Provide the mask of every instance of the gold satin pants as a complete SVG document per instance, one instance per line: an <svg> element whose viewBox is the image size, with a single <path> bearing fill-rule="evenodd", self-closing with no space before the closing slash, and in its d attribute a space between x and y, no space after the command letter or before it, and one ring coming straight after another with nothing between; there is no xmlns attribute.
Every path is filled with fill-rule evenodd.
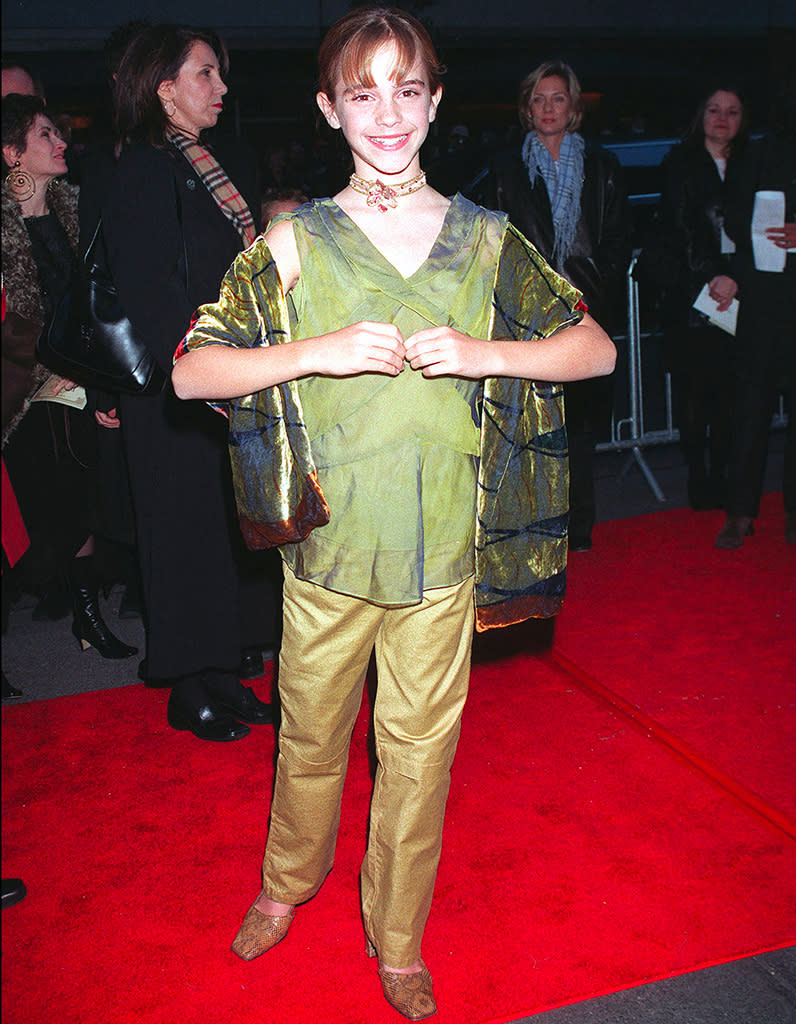
<svg viewBox="0 0 796 1024"><path fill-rule="evenodd" d="M431 902L441 848L442 829L450 778L469 681L473 625L473 576L458 585L425 591L421 605L389 609L299 580L285 567L284 626L279 681L282 715L274 796L263 868L263 890L274 900L295 905L310 899L318 890L333 864L350 740L360 705L370 655L375 646L379 682L374 707L375 746L378 763L372 799L368 845L361 871L362 912L365 928L383 963L400 968L417 961Z"/></svg>

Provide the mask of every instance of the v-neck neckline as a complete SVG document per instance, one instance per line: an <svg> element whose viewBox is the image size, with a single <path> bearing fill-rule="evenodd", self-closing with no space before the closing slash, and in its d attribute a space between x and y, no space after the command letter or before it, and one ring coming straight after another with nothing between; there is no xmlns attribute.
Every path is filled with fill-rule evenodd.
<svg viewBox="0 0 796 1024"><path fill-rule="evenodd" d="M465 231L459 231L460 237L456 237L456 227L462 223L462 219L455 214L463 212L463 197L458 193L453 196L445 213L440 229L423 261L410 275L406 276L384 255L357 222L332 198L321 201L322 205L351 240L364 240L367 247L381 265L407 284L439 271L441 267L439 262L441 249L450 255L458 251L465 237ZM372 264L371 257L361 252L361 244L352 247L361 258ZM342 249L346 247L338 241Z"/></svg>

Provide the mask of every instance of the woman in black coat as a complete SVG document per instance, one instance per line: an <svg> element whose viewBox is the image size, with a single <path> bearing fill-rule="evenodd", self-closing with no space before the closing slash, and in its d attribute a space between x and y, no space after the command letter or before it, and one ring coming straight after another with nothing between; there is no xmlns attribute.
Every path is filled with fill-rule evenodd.
<svg viewBox="0 0 796 1024"><path fill-rule="evenodd" d="M681 447L687 464L689 504L696 510L724 507L733 399L732 371L733 339L729 333L710 323L707 316L693 308L694 301L706 285L717 312L727 309L738 290L731 272L735 246L723 228L726 188L747 140L747 119L743 99L736 88L723 87L709 91L701 101L686 139L669 153L664 162L664 185L657 220L657 230L642 258L642 266L654 286L664 289L663 314L667 355L674 382Z"/></svg>
<svg viewBox="0 0 796 1024"><path fill-rule="evenodd" d="M169 377L174 353L197 307L217 298L222 277L235 257L255 237L253 168L224 154L222 164L199 140L200 132L215 125L222 108L227 53L212 31L157 25L137 35L122 61L115 88L119 134L123 147L102 219L109 259L123 308ZM157 397L121 396L119 412L129 465L147 624L147 678L173 684L168 709L169 724L209 740L235 740L250 732L245 724L270 722L270 709L239 683L237 672L243 648L254 644L266 627L266 608L248 592L261 586L266 599L271 584L261 577L246 585L241 541L234 515L224 419L202 402L180 402L168 382Z"/></svg>
<svg viewBox="0 0 796 1024"><path fill-rule="evenodd" d="M505 151L494 160L488 204L507 212L511 220L557 271L580 289L591 314L610 335L630 257L630 212L618 162L608 153L587 150L577 130L582 120L581 88L577 78L567 63L549 60L534 70L521 84L518 115L527 134L520 150ZM564 388L570 463L570 501L569 546L571 550L590 550L595 507L592 461L595 442L610 421L613 377L568 383Z"/></svg>
<svg viewBox="0 0 796 1024"><path fill-rule="evenodd" d="M764 482L773 415L780 392L785 395L786 418L782 472L782 484L785 515L785 538L788 544L796 544L796 328L792 297L796 294L796 72L787 64L771 77L777 84L766 139L747 148L728 190L726 205L726 229L738 247L734 268L739 287L740 308L733 365L735 400L731 435L726 520L714 544L723 549L739 548L753 534ZM751 225L758 191L781 193L784 204L783 224L767 228L765 235L781 252L780 269L758 269Z"/></svg>

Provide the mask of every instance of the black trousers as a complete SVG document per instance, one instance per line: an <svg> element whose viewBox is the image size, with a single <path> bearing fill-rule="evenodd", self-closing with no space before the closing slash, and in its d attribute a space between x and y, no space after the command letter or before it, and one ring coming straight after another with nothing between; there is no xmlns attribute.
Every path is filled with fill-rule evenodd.
<svg viewBox="0 0 796 1024"><path fill-rule="evenodd" d="M680 435L680 443L691 481L697 483L708 478L717 482L725 480L729 458L733 411L734 377L733 369L735 338L715 326L707 325L696 327L684 326L676 332L672 331L666 339L675 387L677 425Z"/></svg>
<svg viewBox="0 0 796 1024"><path fill-rule="evenodd" d="M572 539L585 539L590 537L596 516L595 493L593 470L594 447L598 440L609 435L614 377L610 376L597 379L567 383L564 387L566 420L568 442L570 482L569 493L569 534Z"/></svg>
<svg viewBox="0 0 796 1024"><path fill-rule="evenodd" d="M734 367L736 395L729 466L727 511L729 515L754 517L758 514L768 453L771 418L776 408L778 395L783 392L790 407L786 431L783 473L783 488L786 514L796 518L796 418L793 414L793 398L796 381L796 319L791 298L796 288L796 273L776 274L753 272L742 283L737 340L737 356Z"/></svg>

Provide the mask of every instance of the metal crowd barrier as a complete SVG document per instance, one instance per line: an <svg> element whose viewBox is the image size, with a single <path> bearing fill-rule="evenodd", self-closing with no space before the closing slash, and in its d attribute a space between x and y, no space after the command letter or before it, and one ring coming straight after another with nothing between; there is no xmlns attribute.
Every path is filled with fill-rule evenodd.
<svg viewBox="0 0 796 1024"><path fill-rule="evenodd" d="M627 357L627 386L628 414L618 418L615 399L611 422L610 440L596 444L596 451L628 452L628 459L620 473L620 478L635 466L640 470L657 501L664 502L666 498L644 455L644 449L650 446L678 442L680 433L674 424L671 374L663 370L656 385L660 390L655 392L649 381L649 367L644 365L642 343L654 341L661 333L642 329L640 311L638 283L633 275L641 250L634 252L626 273L627 297L627 333L614 335L621 352L623 341ZM649 428L645 419L645 404L654 400L658 407L660 425L654 429ZM784 397L780 395L778 409L772 421L772 428L783 428L785 423Z"/></svg>
<svg viewBox="0 0 796 1024"><path fill-rule="evenodd" d="M641 328L638 284L633 274L640 253L636 252L631 259L626 275L627 297L627 334L615 336L618 343L626 340L629 412L627 416L618 419L615 408L611 420L611 437L609 441L597 445L597 451L628 451L628 461L622 471L623 476L634 464L640 469L655 498L661 502L667 500L644 456L642 448L655 444L667 443L679 440L679 433L673 425L671 385L671 375L666 373L664 379L665 428L652 431L646 429L644 412L645 400L645 378L642 362L642 339L652 337L650 332L643 333Z"/></svg>

